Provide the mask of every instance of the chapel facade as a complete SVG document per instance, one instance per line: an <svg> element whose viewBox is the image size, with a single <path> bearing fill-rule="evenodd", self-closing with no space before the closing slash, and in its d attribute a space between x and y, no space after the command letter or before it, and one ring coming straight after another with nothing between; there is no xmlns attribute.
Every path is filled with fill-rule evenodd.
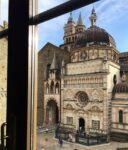
<svg viewBox="0 0 128 150"><path fill-rule="evenodd" d="M116 47L114 39L106 30L101 28L96 25L97 17L95 9L93 7L90 18L91 25L87 29L83 23L81 13L78 18L77 24L75 24L71 13L67 23L64 27L64 44L60 45L56 53L56 48L52 54L52 58L49 63L44 66L44 72L45 76L43 82L43 88L44 92L42 100L43 104L43 125L61 123L65 127L77 130L82 130L85 132L91 132L95 131L106 134L110 136L115 139L121 135L124 140L127 136L128 126L128 103L127 105L128 97L128 82L125 76L125 71L120 74L121 66L119 62L119 52ZM43 53L47 53L47 49L46 46L43 50ZM57 61L59 57L61 57L61 61Z"/></svg>

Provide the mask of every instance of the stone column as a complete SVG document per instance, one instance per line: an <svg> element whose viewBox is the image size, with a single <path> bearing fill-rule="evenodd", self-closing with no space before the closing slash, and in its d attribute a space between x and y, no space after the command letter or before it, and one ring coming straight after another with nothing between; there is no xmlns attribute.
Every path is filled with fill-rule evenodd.
<svg viewBox="0 0 128 150"><path fill-rule="evenodd" d="M64 107L63 104L63 92L64 92L62 88L61 91L61 102L60 115L62 116L58 117L62 119L60 120L62 124L63 122L64 124L64 120L63 115L64 115L63 112L64 114L63 107Z"/></svg>
<svg viewBox="0 0 128 150"><path fill-rule="evenodd" d="M44 109L44 118L43 127L46 127L46 106Z"/></svg>

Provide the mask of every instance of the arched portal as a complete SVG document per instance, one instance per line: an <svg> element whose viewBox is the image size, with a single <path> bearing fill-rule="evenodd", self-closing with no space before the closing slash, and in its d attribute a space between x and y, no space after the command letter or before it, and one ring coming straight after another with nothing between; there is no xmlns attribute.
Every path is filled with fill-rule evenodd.
<svg viewBox="0 0 128 150"><path fill-rule="evenodd" d="M57 124L59 121L59 112L57 104L55 101L56 100L51 100L49 101L48 102L46 108L46 123L51 124Z"/></svg>
<svg viewBox="0 0 128 150"><path fill-rule="evenodd" d="M83 118L79 118L79 129L81 132L85 131L85 120Z"/></svg>

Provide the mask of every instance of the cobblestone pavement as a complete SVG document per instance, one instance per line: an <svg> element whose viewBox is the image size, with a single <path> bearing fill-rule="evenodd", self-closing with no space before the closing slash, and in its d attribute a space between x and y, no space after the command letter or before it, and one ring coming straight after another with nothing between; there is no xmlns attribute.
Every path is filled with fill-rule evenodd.
<svg viewBox="0 0 128 150"><path fill-rule="evenodd" d="M41 150L42 145L45 149L46 150L75 150L73 149L82 150L116 150L118 148L123 148L128 147L128 143L124 143L114 142L109 143L96 146L85 146L78 144L64 142L61 148L60 145L59 145L57 140L54 138L54 134L52 133L47 133L49 134L43 133L38 133L37 136L37 150Z"/></svg>

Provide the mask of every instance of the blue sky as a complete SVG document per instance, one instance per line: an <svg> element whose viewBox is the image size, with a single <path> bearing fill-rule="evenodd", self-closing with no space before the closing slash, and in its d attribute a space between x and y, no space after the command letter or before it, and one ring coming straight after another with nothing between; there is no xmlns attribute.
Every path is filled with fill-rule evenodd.
<svg viewBox="0 0 128 150"><path fill-rule="evenodd" d="M108 33L112 35L116 42L117 48L120 52L128 51L128 0L101 0L91 5L89 5L80 9L76 10L72 12L75 23L76 22L78 18L80 11L82 14L83 21L87 28L90 26L89 16L90 16L93 5L94 6L98 17L97 22L97 26L98 26L105 29ZM69 16L69 13L66 14L46 22L39 25L39 46L38 46L40 50L47 42L50 42L58 46L63 43L63 38L64 32L63 28L65 23L67 23L67 20ZM38 0L39 2L39 13L58 5L63 3L67 1L68 0ZM8 0L0 0L2 5L0 7L0 23L1 25L3 20L7 20L7 16L8 12L7 13L8 5Z"/></svg>
<svg viewBox="0 0 128 150"><path fill-rule="evenodd" d="M76 23L79 14L81 11L82 15L83 21L87 28L90 26L89 16L90 16L93 5L94 6L98 17L97 22L97 26L98 26L105 29L108 33L112 35L116 42L117 49L121 52L128 51L128 0L102 0L98 2L97 2L92 5L89 5L85 7L79 9L72 12L74 20ZM65 23L66 23L69 16L69 13L66 14L46 22L39 25L39 49L43 47L47 42L50 42L58 46L63 43L63 36L64 32L63 28ZM64 2L66 2L66 0L41 0L39 4L39 12L49 9L60 4Z"/></svg>

